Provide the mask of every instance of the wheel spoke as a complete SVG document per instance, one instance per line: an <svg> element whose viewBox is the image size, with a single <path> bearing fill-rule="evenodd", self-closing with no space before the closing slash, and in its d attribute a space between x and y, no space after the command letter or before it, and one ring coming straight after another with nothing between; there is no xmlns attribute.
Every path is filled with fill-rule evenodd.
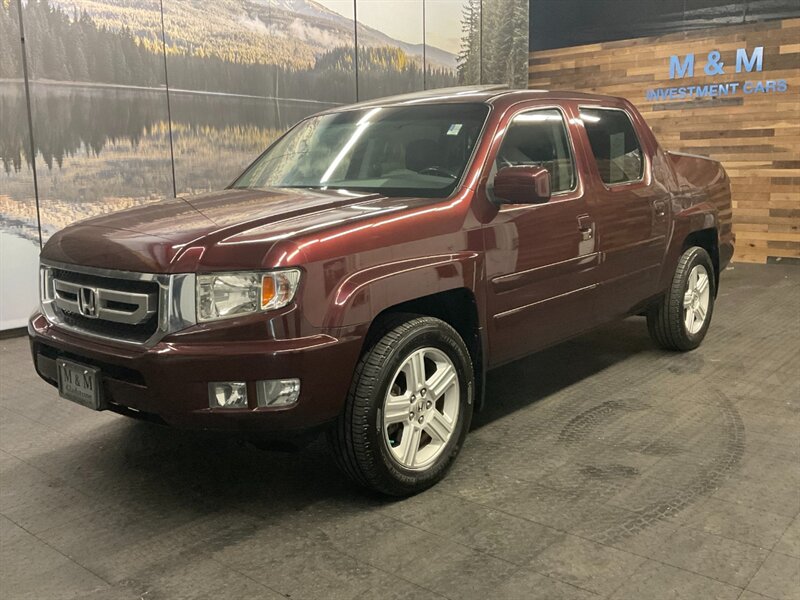
<svg viewBox="0 0 800 600"><path fill-rule="evenodd" d="M696 320L701 322L701 323L705 320L706 314L706 310L701 303L695 310L695 318Z"/></svg>
<svg viewBox="0 0 800 600"><path fill-rule="evenodd" d="M688 284L688 288L692 290L696 288L697 284L698 274L698 270L695 266L690 272Z"/></svg>
<svg viewBox="0 0 800 600"><path fill-rule="evenodd" d="M702 295L707 289L709 284L709 280L708 276L704 274L700 274L696 284L695 289L698 295Z"/></svg>
<svg viewBox="0 0 800 600"><path fill-rule="evenodd" d="M429 381L427 385L432 400L438 400L457 379L455 368L450 364L444 365L437 365L437 369Z"/></svg>
<svg viewBox="0 0 800 600"><path fill-rule="evenodd" d="M399 396L389 395L384 406L384 423L388 425L399 422L403 422L407 420L410 412L410 394L408 393Z"/></svg>
<svg viewBox="0 0 800 600"><path fill-rule="evenodd" d="M407 379L407 388L415 393L425 382L424 353L421 351L417 351L409 357L405 370Z"/></svg>
<svg viewBox="0 0 800 600"><path fill-rule="evenodd" d="M419 449L422 430L414 426L409 426L404 429L399 451L402 458L402 463L408 467L413 467L416 460L417 453Z"/></svg>
<svg viewBox="0 0 800 600"><path fill-rule="evenodd" d="M693 333L694 328L695 316L695 311L691 309L686 311L685 322L686 328L689 333Z"/></svg>
<svg viewBox="0 0 800 600"><path fill-rule="evenodd" d="M693 294L691 290L685 293L684 298L683 304L684 308L688 309L691 307L693 298Z"/></svg>
<svg viewBox="0 0 800 600"><path fill-rule="evenodd" d="M435 410L430 413L430 417L424 428L424 429L431 437L435 441L442 443L446 443L449 439L452 432L453 426L449 419L439 411Z"/></svg>

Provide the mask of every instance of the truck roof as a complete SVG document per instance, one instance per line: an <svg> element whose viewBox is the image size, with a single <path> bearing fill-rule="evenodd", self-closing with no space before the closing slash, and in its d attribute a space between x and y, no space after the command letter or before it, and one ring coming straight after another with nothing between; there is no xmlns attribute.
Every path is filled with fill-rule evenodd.
<svg viewBox="0 0 800 600"><path fill-rule="evenodd" d="M534 99L549 100L618 101L619 99L611 96L570 91L557 91L534 89L512 89L504 85L476 85L425 90L406 94L384 97L332 109L323 112L334 112L356 108L399 105L459 103L472 102L491 104L510 104L521 101Z"/></svg>

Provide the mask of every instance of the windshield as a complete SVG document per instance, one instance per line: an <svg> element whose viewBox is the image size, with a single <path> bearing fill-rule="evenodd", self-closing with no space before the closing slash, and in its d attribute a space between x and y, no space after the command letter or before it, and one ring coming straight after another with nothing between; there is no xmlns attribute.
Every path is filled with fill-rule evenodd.
<svg viewBox="0 0 800 600"><path fill-rule="evenodd" d="M466 168L488 112L488 106L481 104L441 104L435 105L367 108L313 117L301 122L268 150L233 184L235 188L293 187L298 188L331 189L377 192L390 196L447 197L453 192Z"/></svg>

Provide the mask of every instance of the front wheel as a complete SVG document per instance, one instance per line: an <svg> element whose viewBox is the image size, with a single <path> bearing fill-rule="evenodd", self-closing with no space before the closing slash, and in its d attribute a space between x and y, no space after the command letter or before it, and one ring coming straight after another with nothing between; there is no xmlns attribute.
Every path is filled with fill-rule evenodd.
<svg viewBox="0 0 800 600"><path fill-rule="evenodd" d="M647 312L647 322L650 335L657 344L665 349L688 351L698 347L706 335L712 316L716 294L713 264L707 252L702 247L691 247L681 256L670 287L663 298Z"/></svg>
<svg viewBox="0 0 800 600"><path fill-rule="evenodd" d="M411 317L385 332L380 339L365 352L358 365L344 411L329 434L329 440L340 468L355 481L378 492L396 496L415 494L433 485L443 477L458 453L469 428L473 407L474 379L471 359L464 342L455 330L443 321L430 317Z"/></svg>

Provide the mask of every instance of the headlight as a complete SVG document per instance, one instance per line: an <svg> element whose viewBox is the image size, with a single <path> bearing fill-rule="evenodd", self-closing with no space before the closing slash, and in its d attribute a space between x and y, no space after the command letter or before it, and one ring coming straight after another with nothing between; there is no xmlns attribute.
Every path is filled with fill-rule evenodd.
<svg viewBox="0 0 800 600"><path fill-rule="evenodd" d="M247 272L204 274L197 276L197 321L203 322L229 318L284 307L294 298L300 278L300 271L295 268L271 272Z"/></svg>

